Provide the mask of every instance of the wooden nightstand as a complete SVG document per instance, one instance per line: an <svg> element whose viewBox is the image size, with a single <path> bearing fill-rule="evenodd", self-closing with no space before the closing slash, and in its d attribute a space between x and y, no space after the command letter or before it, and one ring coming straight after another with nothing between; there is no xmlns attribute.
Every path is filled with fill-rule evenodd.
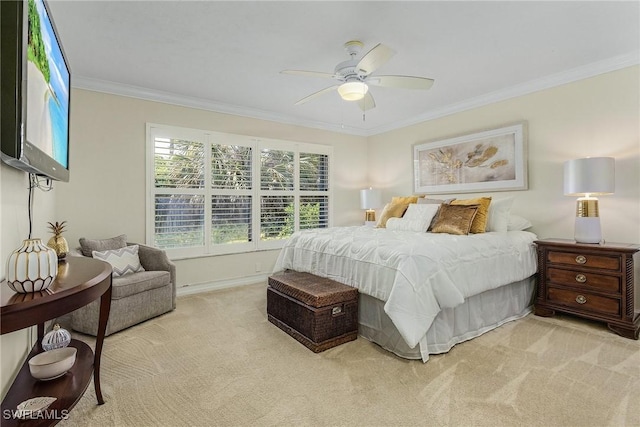
<svg viewBox="0 0 640 427"><path fill-rule="evenodd" d="M535 314L539 316L553 316L556 311L563 312L607 323L609 329L627 338L638 339L640 330L640 308L640 288L640 245L619 243L591 244L583 244L564 239L546 239L536 241L538 256L538 269Z"/></svg>

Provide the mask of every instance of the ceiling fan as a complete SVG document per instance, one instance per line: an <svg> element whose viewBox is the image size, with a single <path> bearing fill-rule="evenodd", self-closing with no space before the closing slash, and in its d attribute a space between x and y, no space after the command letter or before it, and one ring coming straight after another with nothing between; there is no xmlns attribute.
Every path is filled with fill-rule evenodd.
<svg viewBox="0 0 640 427"><path fill-rule="evenodd" d="M364 111L375 108L375 102L369 90L369 86L376 86L396 88L428 90L433 85L434 80L429 78L412 76L392 75L372 75L377 69L388 61L396 52L388 46L381 44L376 45L360 59L356 58L364 45L361 41L353 40L345 43L344 48L350 56L349 60L341 62L336 66L333 74L321 72L298 70L284 70L280 72L286 74L333 79L339 83L311 94L297 101L294 105L300 105L326 93L336 90L344 100L357 102L360 108Z"/></svg>

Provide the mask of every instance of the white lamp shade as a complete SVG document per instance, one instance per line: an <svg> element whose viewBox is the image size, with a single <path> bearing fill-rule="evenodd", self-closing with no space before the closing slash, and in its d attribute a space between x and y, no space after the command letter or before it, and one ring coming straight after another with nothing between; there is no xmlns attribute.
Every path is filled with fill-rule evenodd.
<svg viewBox="0 0 640 427"><path fill-rule="evenodd" d="M369 188L371 189L363 189L360 193L361 209L378 209L381 205L381 191L375 189Z"/></svg>
<svg viewBox="0 0 640 427"><path fill-rule="evenodd" d="M368 86L364 82L356 81L346 82L338 87L338 91L341 97L345 100L350 101L354 101L362 99L368 91Z"/></svg>
<svg viewBox="0 0 640 427"><path fill-rule="evenodd" d="M595 157L570 160L564 163L564 194L570 196L584 196L588 194L593 196L613 194L615 187L615 159L611 157Z"/></svg>

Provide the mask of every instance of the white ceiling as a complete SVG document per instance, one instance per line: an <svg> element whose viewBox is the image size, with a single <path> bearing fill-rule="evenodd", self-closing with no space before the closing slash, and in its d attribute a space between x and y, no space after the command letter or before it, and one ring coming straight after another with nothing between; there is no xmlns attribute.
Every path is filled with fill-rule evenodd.
<svg viewBox="0 0 640 427"><path fill-rule="evenodd" d="M370 135L453 112L639 63L640 39L640 1L466 2L421 1L407 2L199 1L66 1L50 0L49 4L71 65L73 86L205 108L213 110L364 135ZM332 73L336 63L349 59L342 44L355 38L366 44L363 53L382 42L398 52L377 73L432 77L436 82L428 92L376 87L370 88L378 106L364 116L356 104L341 100L336 92L295 107L295 101L334 83L328 80L280 74L282 69L300 69Z"/></svg>

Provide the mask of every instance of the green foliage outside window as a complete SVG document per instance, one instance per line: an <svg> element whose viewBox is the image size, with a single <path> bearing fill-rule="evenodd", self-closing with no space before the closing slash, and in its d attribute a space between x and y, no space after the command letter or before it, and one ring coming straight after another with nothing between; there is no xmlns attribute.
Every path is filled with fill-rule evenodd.
<svg viewBox="0 0 640 427"><path fill-rule="evenodd" d="M321 227L322 225L320 221L320 203L308 203L300 205L300 229L308 229ZM287 215L285 218L285 223L280 232L278 238L286 238L293 234L295 227L293 219L294 209L294 205L289 205L284 208Z"/></svg>

